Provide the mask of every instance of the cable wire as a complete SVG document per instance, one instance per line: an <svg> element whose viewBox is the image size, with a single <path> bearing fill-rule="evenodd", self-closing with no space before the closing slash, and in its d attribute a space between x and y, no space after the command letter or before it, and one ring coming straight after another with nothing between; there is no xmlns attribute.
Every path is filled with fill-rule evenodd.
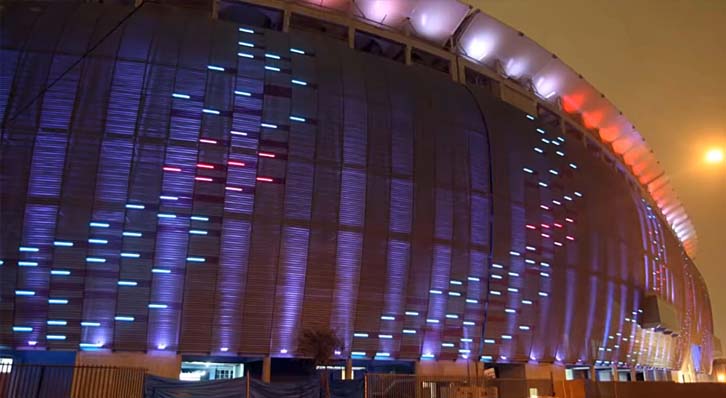
<svg viewBox="0 0 726 398"><path fill-rule="evenodd" d="M6 121L2 127L4 129L10 128L12 123L24 112L28 109L51 88L63 78L68 73L85 59L111 35L135 14L139 10L146 4L146 0L142 0L142 2L123 18L110 30L93 45L88 49L71 65L67 68L56 78L49 84L42 89L24 106L10 118Z"/></svg>

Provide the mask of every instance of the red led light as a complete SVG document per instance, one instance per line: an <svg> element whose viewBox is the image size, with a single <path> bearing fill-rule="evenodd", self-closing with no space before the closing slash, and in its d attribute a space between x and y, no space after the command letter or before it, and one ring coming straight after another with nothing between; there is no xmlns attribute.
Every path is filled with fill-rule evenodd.
<svg viewBox="0 0 726 398"><path fill-rule="evenodd" d="M199 181L212 182L213 180L212 178L206 177L202 177L198 176L194 178L196 179L195 180Z"/></svg>
<svg viewBox="0 0 726 398"><path fill-rule="evenodd" d="M275 181L271 178L267 177L256 177L257 182L258 181L265 182L272 182Z"/></svg>
<svg viewBox="0 0 726 398"><path fill-rule="evenodd" d="M237 161L228 161L228 165L233 166L237 166L244 167L245 165L245 163Z"/></svg>
<svg viewBox="0 0 726 398"><path fill-rule="evenodd" d="M199 141L203 143L213 144L217 144L218 142L215 140L203 138L199 140Z"/></svg>
<svg viewBox="0 0 726 398"><path fill-rule="evenodd" d="M276 156L276 155L272 153L260 152L257 154L262 157L273 158L277 157Z"/></svg>
<svg viewBox="0 0 726 398"><path fill-rule="evenodd" d="M527 223L526 228L534 230L537 228L534 225L528 224Z"/></svg>
<svg viewBox="0 0 726 398"><path fill-rule="evenodd" d="M183 170L180 168L176 167L164 166L163 169L164 171L175 172L180 172Z"/></svg>
<svg viewBox="0 0 726 398"><path fill-rule="evenodd" d="M224 188L229 191L242 192L243 190L243 189L239 187L234 187L228 186Z"/></svg>
<svg viewBox="0 0 726 398"><path fill-rule="evenodd" d="M198 168L210 169L214 169L214 166L209 164L199 163L197 165Z"/></svg>

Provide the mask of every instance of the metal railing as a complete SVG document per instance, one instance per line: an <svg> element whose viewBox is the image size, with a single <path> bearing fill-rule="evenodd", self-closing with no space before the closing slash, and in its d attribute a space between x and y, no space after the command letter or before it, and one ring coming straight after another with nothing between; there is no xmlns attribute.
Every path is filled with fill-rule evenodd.
<svg viewBox="0 0 726 398"><path fill-rule="evenodd" d="M95 366L54 365L3 364L0 368L0 396L8 398L49 398L53 397L90 398L106 397L111 398L139 398L143 396L143 387L146 370L142 368Z"/></svg>
<svg viewBox="0 0 726 398"><path fill-rule="evenodd" d="M543 397L554 397L554 390L552 381L548 379L484 379L474 380L461 376L430 376L391 374L366 374L365 398L476 398L485 397L489 398L528 397L532 396Z"/></svg>

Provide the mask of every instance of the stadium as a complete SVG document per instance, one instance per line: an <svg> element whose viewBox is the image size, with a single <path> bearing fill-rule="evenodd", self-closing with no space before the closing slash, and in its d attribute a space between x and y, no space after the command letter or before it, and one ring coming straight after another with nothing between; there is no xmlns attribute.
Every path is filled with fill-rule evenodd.
<svg viewBox="0 0 726 398"><path fill-rule="evenodd" d="M153 373L175 377L198 361L226 363L261 361L262 374L275 377L275 364L299 357L298 336L305 329L331 327L345 343L334 359L360 370L394 367L418 374L466 374L471 364L522 377L697 381L710 377L714 340L708 290L693 261L697 243L694 229L654 154L625 115L565 63L520 32L457 0L375 1L319 0L313 1L227 0L117 4L13 3L3 5L0 105L2 116L2 242L0 256L0 353L18 362L57 362L90 365L142 364Z"/></svg>

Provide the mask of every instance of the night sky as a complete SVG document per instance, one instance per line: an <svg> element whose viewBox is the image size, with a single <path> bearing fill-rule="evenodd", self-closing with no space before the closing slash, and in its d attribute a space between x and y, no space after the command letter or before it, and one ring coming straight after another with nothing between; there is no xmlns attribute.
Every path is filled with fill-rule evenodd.
<svg viewBox="0 0 726 398"><path fill-rule="evenodd" d="M566 62L609 98L633 123L649 144L664 167L695 226L699 239L699 250L695 262L708 283L717 335L726 340L726 260L723 252L726 248L726 163L707 165L703 160L708 147L726 147L726 1L718 0L636 0L592 1L564 0L549 1L533 0L469 0L484 11L523 32Z"/></svg>

